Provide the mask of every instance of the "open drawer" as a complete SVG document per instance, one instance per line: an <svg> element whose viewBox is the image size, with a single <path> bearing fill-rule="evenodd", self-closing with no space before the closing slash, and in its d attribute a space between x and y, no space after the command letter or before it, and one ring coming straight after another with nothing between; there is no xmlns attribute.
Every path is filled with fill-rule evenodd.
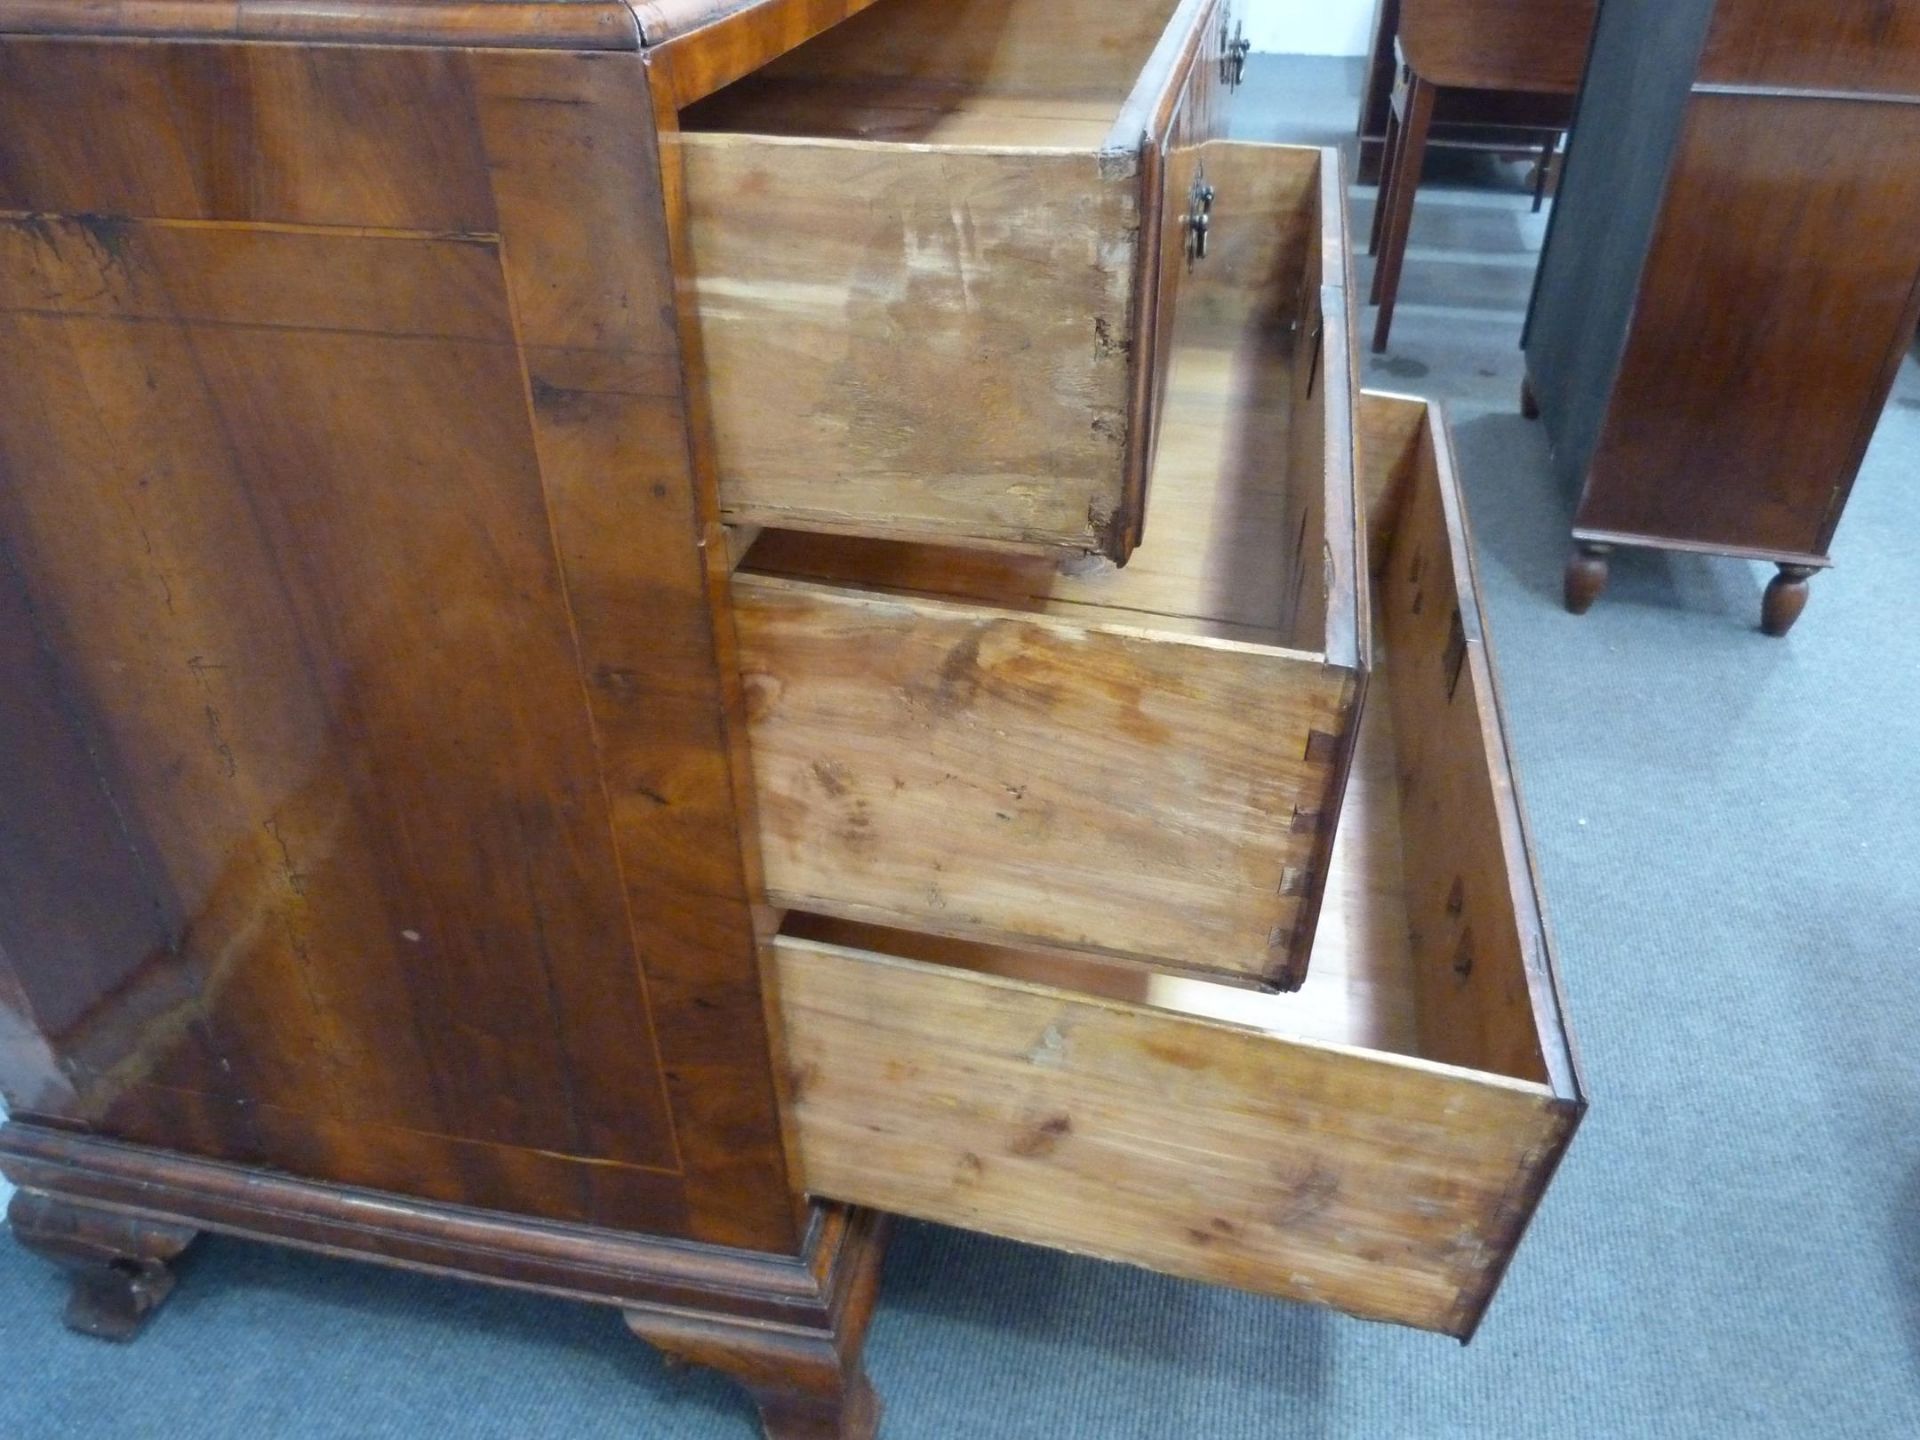
<svg viewBox="0 0 1920 1440"><path fill-rule="evenodd" d="M1097 962L793 915L775 945L793 1117L806 1185L815 1194L1463 1336L1475 1327L1584 1109L1504 740L1465 528L1439 418L1421 402L1365 396L1362 410L1380 563L1376 604L1382 652L1307 985L1295 995L1267 995L1120 970Z"/></svg>
<svg viewBox="0 0 1920 1440"><path fill-rule="evenodd" d="M1070 548L1124 559L1139 539L1164 339L1183 277L1203 266L1204 232L1246 202L1220 175L1203 174L1197 149L1219 133L1224 96L1238 80L1241 47L1232 0L884 0L681 113L688 251L710 398L722 511L733 522L1016 548ZM1311 198L1338 212L1337 188Z"/></svg>
<svg viewBox="0 0 1920 1440"><path fill-rule="evenodd" d="M1146 539L1124 568L1100 560L1060 569L1052 558L768 529L746 553L733 582L767 890L779 906L999 943L1033 943L1268 988L1296 987L1304 976L1364 690L1369 650L1354 465L1344 440L1330 453L1323 414L1352 413L1346 353L1300 325L1298 292L1321 238L1300 223L1306 186L1330 165L1314 150L1223 144L1204 147L1209 169L1263 202L1217 229L1218 264L1192 281L1169 369ZM1345 291L1328 290L1327 308L1344 316Z"/></svg>

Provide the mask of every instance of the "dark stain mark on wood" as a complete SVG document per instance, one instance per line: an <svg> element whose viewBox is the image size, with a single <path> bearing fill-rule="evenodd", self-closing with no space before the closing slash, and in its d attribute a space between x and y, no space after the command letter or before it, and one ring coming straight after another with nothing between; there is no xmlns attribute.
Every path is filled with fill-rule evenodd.
<svg viewBox="0 0 1920 1440"><path fill-rule="evenodd" d="M1461 935L1452 964L1453 973L1459 980L1464 981L1471 976L1474 964L1473 942L1472 931L1469 926Z"/></svg>
<svg viewBox="0 0 1920 1440"><path fill-rule="evenodd" d="M843 823L839 828L839 838L853 854L871 854L877 846L877 838L874 832L871 809L864 800L854 799Z"/></svg>
<svg viewBox="0 0 1920 1440"><path fill-rule="evenodd" d="M80 227L100 253L112 263L121 264L125 262L127 238L134 222L124 217L87 213L73 216L74 223Z"/></svg>
<svg viewBox="0 0 1920 1440"><path fill-rule="evenodd" d="M220 760L224 774L229 778L237 776L237 759L223 732L221 714L217 708L208 703L204 708L210 740Z"/></svg>
<svg viewBox="0 0 1920 1440"><path fill-rule="evenodd" d="M938 671L933 703L937 711L946 712L964 709L972 703L979 690L980 678L978 663L979 654L985 634L984 629L974 629L949 651Z"/></svg>
<svg viewBox="0 0 1920 1440"><path fill-rule="evenodd" d="M1063 1113L1050 1116L1036 1123L1027 1125L1010 1141L1009 1150L1016 1155L1032 1158L1048 1155L1057 1149L1062 1139L1072 1132L1071 1118Z"/></svg>
<svg viewBox="0 0 1920 1440"><path fill-rule="evenodd" d="M813 762L810 770L824 792L832 798L842 798L851 791L851 776L846 766L838 762L821 760Z"/></svg>
<svg viewBox="0 0 1920 1440"><path fill-rule="evenodd" d="M789 1101L797 1103L812 1086L818 1075L818 1065L808 1062L789 1068L787 1075L787 1087Z"/></svg>
<svg viewBox="0 0 1920 1440"><path fill-rule="evenodd" d="M639 697L642 687L640 677L634 669L602 665L596 667L593 672L595 683L602 693L622 702L631 702Z"/></svg>
<svg viewBox="0 0 1920 1440"><path fill-rule="evenodd" d="M1189 1240L1194 1244L1203 1248L1212 1246L1224 1240L1236 1238L1240 1232L1237 1225L1221 1217L1213 1217L1206 1227L1187 1227L1186 1234Z"/></svg>
<svg viewBox="0 0 1920 1440"><path fill-rule="evenodd" d="M1207 1066L1207 1058L1205 1054L1171 1039L1147 1038L1142 1041L1142 1047L1146 1053L1156 1060L1184 1070L1200 1070Z"/></svg>
<svg viewBox="0 0 1920 1440"><path fill-rule="evenodd" d="M1340 1189L1340 1180L1336 1174L1318 1165L1312 1165L1303 1176L1288 1174L1283 1166L1274 1167L1276 1175L1282 1182L1285 1194L1272 1212L1271 1220L1275 1226L1283 1229L1301 1225L1328 1208Z"/></svg>
<svg viewBox="0 0 1920 1440"><path fill-rule="evenodd" d="M1448 641L1442 663L1447 678L1446 687L1447 698L1451 701L1454 697L1466 658L1467 644L1460 610L1455 606L1451 616Z"/></svg>
<svg viewBox="0 0 1920 1440"><path fill-rule="evenodd" d="M555 385L536 375L529 377L529 389L536 409L558 416L563 415L568 409L577 407L582 398L580 392Z"/></svg>

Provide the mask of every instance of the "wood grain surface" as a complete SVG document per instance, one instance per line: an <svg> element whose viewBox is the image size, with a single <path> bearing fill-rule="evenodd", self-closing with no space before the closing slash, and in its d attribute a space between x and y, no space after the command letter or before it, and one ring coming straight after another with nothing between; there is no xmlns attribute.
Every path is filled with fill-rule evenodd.
<svg viewBox="0 0 1920 1440"><path fill-rule="evenodd" d="M845 1282L844 1266L866 1264L878 1217L831 1205L812 1205L797 1247L783 1254L689 1243L681 1239L565 1222L544 1221L311 1180L13 1119L0 1128L0 1160L21 1188L122 1214L136 1214L187 1227L503 1285L574 1300L714 1312L778 1327L829 1328L834 1294Z"/></svg>
<svg viewBox="0 0 1920 1440"><path fill-rule="evenodd" d="M102 3L75 4L70 0L0 0L0 33L210 40L229 39L318 44L410 45L529 49L637 51L643 44L634 6L619 0L358 0L345 4L315 4L308 0L106 0ZM691 19L696 12L713 12L744 0L656 0Z"/></svg>
<svg viewBox="0 0 1920 1440"><path fill-rule="evenodd" d="M932 153L911 147L690 133L684 137L691 252L714 421L721 502L731 521L1100 550L1119 512L1128 429L1137 185L1101 179L1091 155L967 151Z"/></svg>
<svg viewBox="0 0 1920 1440"><path fill-rule="evenodd" d="M996 945L923 931L910 931L795 911L784 920L781 935L892 955L1196 1017L1214 1019L1287 1036L1410 1056L1422 1054L1407 919L1405 873L1397 811L1396 749L1390 706L1376 706L1361 727L1347 805L1338 837L1308 983L1293 993L1276 993L1138 966L1106 956L1027 944Z"/></svg>
<svg viewBox="0 0 1920 1440"><path fill-rule="evenodd" d="M1701 83L1846 92L1870 96L1899 96L1920 99L1920 4L1913 0L1871 0L1867 3L1834 4L1832 0L1718 0L1699 63Z"/></svg>
<svg viewBox="0 0 1920 1440"><path fill-rule="evenodd" d="M1135 305L1142 314L1139 330L1147 339L1142 364L1135 367L1135 409L1146 432L1128 475L1129 496L1125 509L1135 522L1134 546L1144 531L1145 497L1162 426L1182 281L1202 260L1191 240L1196 224L1205 228L1210 251L1218 191L1201 158L1204 147L1225 129L1225 91L1220 79L1219 26L1211 10L1194 33L1202 51L1194 57L1168 114L1157 126L1161 139L1147 149L1142 161L1151 204L1143 218L1143 234L1152 237L1140 269Z"/></svg>
<svg viewBox="0 0 1920 1440"><path fill-rule="evenodd" d="M1407 61L1426 82L1442 88L1570 94L1579 89L1597 11L1597 0L1400 0L1397 35Z"/></svg>
<svg viewBox="0 0 1920 1440"><path fill-rule="evenodd" d="M7 782L0 790L0 951L6 955L4 1083L14 1114L300 1175L529 1215L778 1249L797 1243L757 984L758 947L735 808L727 721L738 672L721 661L708 587L725 568L713 499L690 474L662 191L644 63L609 53L12 40L0 44L0 571L7 625Z"/></svg>
<svg viewBox="0 0 1920 1440"><path fill-rule="evenodd" d="M865 594L770 578L736 577L768 888L776 902L994 938L1023 937L1276 984L1287 976L1330 769L1323 753L1345 725L1353 678L1309 656L1104 624L1078 624L909 597Z"/></svg>
<svg viewBox="0 0 1920 1440"><path fill-rule="evenodd" d="M1392 708L1405 862L1405 894L1423 1054L1437 1060L1541 1081L1563 1096L1577 1095L1580 1084L1552 975L1550 945L1499 706L1465 517L1444 418L1435 407L1396 397L1362 395L1363 434L1404 427L1411 439L1393 462L1401 475L1367 487L1391 516L1392 539L1377 573L1374 611L1392 685L1373 699Z"/></svg>
<svg viewBox="0 0 1920 1440"><path fill-rule="evenodd" d="M1147 512L1154 521L1123 568L1094 562L1061 567L1053 557L771 529L754 537L752 567L770 573L981 600L1000 607L1119 620L1146 614L1154 626L1322 652L1347 665L1363 657L1356 545L1323 548L1324 514L1352 514L1355 501L1350 312L1338 166L1314 148L1210 141L1197 151L1221 188L1211 253L1186 286L1171 324L1156 426L1171 452L1154 474ZM1170 362L1176 336L1181 350L1177 372Z"/></svg>
<svg viewBox="0 0 1920 1440"><path fill-rule="evenodd" d="M1564 1141L1569 1118L1541 1088L1263 1034L1255 1031L816 942L777 941L796 1061L805 1174L816 1193L858 1195L890 1210L1203 1280L1458 1334L1471 1329L1486 1276L1511 1242L1510 1193Z"/></svg>
<svg viewBox="0 0 1920 1440"><path fill-rule="evenodd" d="M1111 97L1009 94L883 78L855 81L834 77L760 75L748 77L689 110L684 122L689 131L1009 149L1062 149L1098 153L1109 139L1117 109Z"/></svg>
<svg viewBox="0 0 1920 1440"><path fill-rule="evenodd" d="M995 940L1024 939L1284 987L1298 985L1327 858L1363 671L1352 651L1328 653L1327 615L1364 608L1303 590L1354 579L1300 548L1309 521L1344 484L1343 513L1354 513L1353 478L1294 446L1301 334L1290 313L1305 287L1297 269L1276 275L1266 246L1236 242L1226 255L1249 263L1196 274L1197 302L1174 350L1146 541L1127 566L1074 566L903 543L766 532L734 575L768 886L781 904ZM1283 188L1318 170L1316 152L1280 152ZM1265 210L1258 202L1236 225L1262 227Z"/></svg>
<svg viewBox="0 0 1920 1440"><path fill-rule="evenodd" d="M1370 431L1410 441L1381 463L1370 489L1393 514L1382 605L1384 649L1309 980L1298 995L1260 996L1198 983L1127 977L1085 959L956 945L833 921L805 920L776 942L807 1186L948 1223L1465 1336L1475 1327L1584 1107L1558 999L1479 620L1458 496L1443 461L1447 444L1420 402L1386 400ZM1457 599L1463 643L1433 647L1427 616L1451 629ZM1418 557L1427 601L1413 614L1405 575ZM1472 965L1461 970L1459 936L1470 929Z"/></svg>
<svg viewBox="0 0 1920 1440"><path fill-rule="evenodd" d="M1159 293L1179 277L1162 262L1161 231L1185 206L1165 199L1165 149L1180 128L1181 175L1220 117L1213 93L1219 69L1213 0L1104 9L1098 22L1079 7L996 0L955 10L899 3L867 11L684 112L692 270L709 363L722 501L732 521L1020 547L1052 546L1126 557L1139 539L1159 361L1175 309ZM1080 42L1071 64L1061 62L1067 34Z"/></svg>
<svg viewBox="0 0 1920 1440"><path fill-rule="evenodd" d="M1140 83L1155 50L1181 10L1192 12L1209 0L886 0L780 59L768 69L771 75L906 80L918 84L990 93L1100 98L1118 107Z"/></svg>
<svg viewBox="0 0 1920 1440"><path fill-rule="evenodd" d="M1578 532L1822 560L1916 318L1920 261L1906 234L1920 204L1920 105L1707 93L1694 95L1676 147L1663 210L1644 263L1632 326L1575 520Z"/></svg>
<svg viewBox="0 0 1920 1440"><path fill-rule="evenodd" d="M868 7L875 0L640 0L634 7L649 49L648 60L656 98L666 110L677 111L752 74L771 61Z"/></svg>

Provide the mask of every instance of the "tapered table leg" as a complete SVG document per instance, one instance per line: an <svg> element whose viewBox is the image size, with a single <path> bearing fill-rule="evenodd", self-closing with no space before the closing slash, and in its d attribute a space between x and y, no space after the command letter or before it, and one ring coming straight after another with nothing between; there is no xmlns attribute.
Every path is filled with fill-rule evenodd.
<svg viewBox="0 0 1920 1440"><path fill-rule="evenodd" d="M1399 110L1404 98L1397 92L1388 106L1388 116L1382 148L1368 248L1368 256L1377 256L1386 227L1386 219L1393 183L1395 152L1399 142L1400 116Z"/></svg>
<svg viewBox="0 0 1920 1440"><path fill-rule="evenodd" d="M1372 348L1376 354L1387 349L1408 240L1416 192L1419 184L1436 95L1435 87L1413 72L1394 156L1390 190L1382 193L1381 203L1387 207L1370 299L1379 306Z"/></svg>

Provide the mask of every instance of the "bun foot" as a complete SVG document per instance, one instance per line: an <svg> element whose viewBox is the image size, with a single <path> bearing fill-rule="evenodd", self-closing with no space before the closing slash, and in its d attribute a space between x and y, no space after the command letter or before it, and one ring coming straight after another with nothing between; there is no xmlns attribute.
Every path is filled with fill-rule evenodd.
<svg viewBox="0 0 1920 1440"><path fill-rule="evenodd" d="M67 1270L73 1281L64 1322L79 1333L114 1340L131 1340L170 1294L176 1279L169 1265L199 1233L191 1228L95 1208L39 1192L24 1190L15 1193L8 1210L8 1222L18 1242Z"/></svg>
<svg viewBox="0 0 1920 1440"><path fill-rule="evenodd" d="M1764 595L1761 629L1768 637L1783 637L1788 633L1805 609L1809 596L1808 580L1815 572L1815 567L1784 563L1779 565L1777 575L1769 582Z"/></svg>
<svg viewBox="0 0 1920 1440"><path fill-rule="evenodd" d="M1525 420L1534 421L1540 418L1541 413L1537 398L1531 385L1530 378L1523 377L1520 389L1520 412Z"/></svg>
<svg viewBox="0 0 1920 1440"><path fill-rule="evenodd" d="M1609 546L1594 544L1578 544L1567 562L1564 579L1564 601L1567 610L1576 615L1584 615L1606 587L1609 577Z"/></svg>

